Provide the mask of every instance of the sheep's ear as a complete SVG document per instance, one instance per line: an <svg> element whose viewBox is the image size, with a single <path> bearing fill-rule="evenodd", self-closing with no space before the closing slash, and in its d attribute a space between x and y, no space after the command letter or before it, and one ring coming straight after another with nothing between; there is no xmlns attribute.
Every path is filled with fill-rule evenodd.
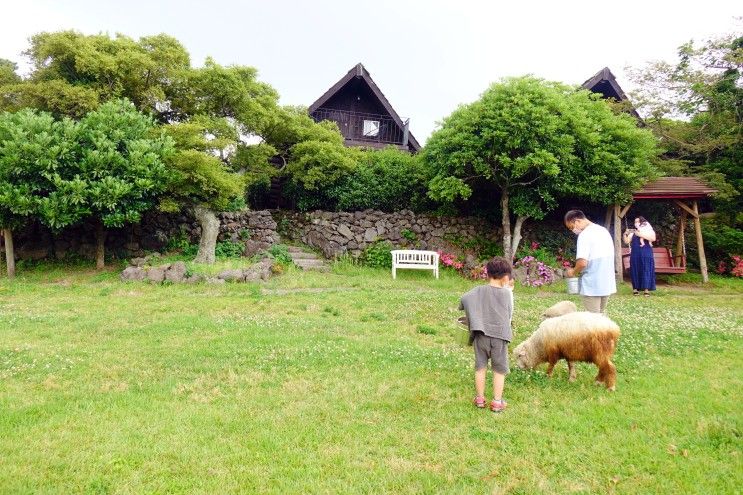
<svg viewBox="0 0 743 495"><path fill-rule="evenodd" d="M521 357L522 357L526 355L526 350L524 349L522 349L518 352L518 356Z"/></svg>

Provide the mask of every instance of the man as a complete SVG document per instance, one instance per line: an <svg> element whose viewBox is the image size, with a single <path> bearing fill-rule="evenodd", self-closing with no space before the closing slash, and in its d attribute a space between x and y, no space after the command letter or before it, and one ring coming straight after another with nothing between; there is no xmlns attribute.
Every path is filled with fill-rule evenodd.
<svg viewBox="0 0 743 495"><path fill-rule="evenodd" d="M564 221L567 228L578 235L575 267L566 269L566 276L571 277L580 277L579 290L585 309L591 312L605 314L608 297L616 291L614 248L613 240L607 229L588 220L581 210L570 210L565 214Z"/></svg>

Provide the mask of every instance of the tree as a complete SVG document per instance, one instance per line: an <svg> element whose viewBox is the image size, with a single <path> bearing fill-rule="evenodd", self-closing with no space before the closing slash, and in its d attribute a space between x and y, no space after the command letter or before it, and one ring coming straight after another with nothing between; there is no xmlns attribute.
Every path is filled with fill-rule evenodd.
<svg viewBox="0 0 743 495"><path fill-rule="evenodd" d="M38 214L40 202L50 191L52 187L49 177L57 167L60 159L69 153L69 143L66 139L71 122L55 122L51 115L27 109L16 113L0 112L0 225L4 236L8 277L13 277L15 273L13 230L21 226Z"/></svg>
<svg viewBox="0 0 743 495"><path fill-rule="evenodd" d="M96 267L101 270L104 266L106 228L119 227L139 221L143 212L153 207L160 194L165 191L170 178L164 162L173 152L172 139L157 135L154 120L136 110L133 104L125 100L114 100L101 105L99 109L89 113L75 126L74 147L60 157L61 161L54 169L46 174L53 186L50 193L39 202L42 221L55 231L91 218L96 226Z"/></svg>
<svg viewBox="0 0 743 495"><path fill-rule="evenodd" d="M654 152L654 140L649 132L639 129L629 116L614 114L606 103L597 100L597 96L558 83L548 82L530 77L508 79L493 85L474 103L462 106L445 119L440 129L431 136L424 151L424 158L430 167L433 178L429 184L429 195L434 199L452 202L458 198L469 199L474 186L500 200L504 255L512 259L520 242L523 223L530 218L539 219L556 207L558 198L566 195L599 201L608 204L630 194L632 189L653 173L650 160ZM511 214L515 214L515 225L511 226Z"/></svg>
<svg viewBox="0 0 743 495"><path fill-rule="evenodd" d="M715 197L716 209L731 224L743 225L743 147L743 37L738 33L708 40L699 45L691 41L679 47L676 62L656 61L630 71L631 77L639 88L632 94L637 107L646 117L645 122L660 138L664 151L658 166L666 172L678 175L698 175L705 179L720 191Z"/></svg>
<svg viewBox="0 0 743 495"><path fill-rule="evenodd" d="M182 73L189 69L189 54L176 39L163 34L141 38L136 41L121 34L113 38L105 34L87 35L73 31L39 33L31 37L29 49L25 53L31 63L31 72L26 80L4 85L0 105L8 111L30 106L59 116L82 118L86 113L95 109L103 102L127 97L138 109L154 116L163 123L172 115L168 103L173 97Z"/></svg>
<svg viewBox="0 0 743 495"><path fill-rule="evenodd" d="M230 209L231 204L243 197L245 186L245 178L229 169L227 164L219 158L219 152L225 148L224 136L215 143L206 137L218 131L209 125L215 122L208 119L195 119L190 122L173 124L165 127L165 131L174 141L178 151L166 160L168 165L174 174L160 208L166 211L175 211L184 207L190 209L201 226L201 233L198 252L194 261L201 263L214 263L216 244L220 225L215 212Z"/></svg>

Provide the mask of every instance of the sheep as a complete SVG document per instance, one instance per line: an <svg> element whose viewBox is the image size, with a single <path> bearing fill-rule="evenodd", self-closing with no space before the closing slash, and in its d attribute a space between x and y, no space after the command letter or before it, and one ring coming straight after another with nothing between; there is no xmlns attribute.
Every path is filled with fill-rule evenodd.
<svg viewBox="0 0 743 495"><path fill-rule="evenodd" d="M570 383L576 379L575 361L592 362L598 367L598 374L595 379L596 384L604 383L608 391L614 391L616 386L616 368L611 361L621 330L612 320L601 314L586 312L576 312L544 320L530 337L516 347L513 352L514 359L519 369L531 369L544 362L548 363L547 375L551 376L555 365L559 359L565 359L568 364Z"/></svg>
<svg viewBox="0 0 743 495"><path fill-rule="evenodd" d="M543 318L551 318L564 315L570 313L577 312L577 308L576 304L571 301L565 300L559 302L548 308L542 314Z"/></svg>

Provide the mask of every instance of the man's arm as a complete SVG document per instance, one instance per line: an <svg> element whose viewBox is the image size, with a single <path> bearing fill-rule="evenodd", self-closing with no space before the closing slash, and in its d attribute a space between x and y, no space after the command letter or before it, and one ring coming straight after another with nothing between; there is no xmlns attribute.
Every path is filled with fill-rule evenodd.
<svg viewBox="0 0 743 495"><path fill-rule="evenodd" d="M581 258L577 260L574 268L569 268L565 271L568 277L575 277L579 275L587 266L589 262L585 259Z"/></svg>

